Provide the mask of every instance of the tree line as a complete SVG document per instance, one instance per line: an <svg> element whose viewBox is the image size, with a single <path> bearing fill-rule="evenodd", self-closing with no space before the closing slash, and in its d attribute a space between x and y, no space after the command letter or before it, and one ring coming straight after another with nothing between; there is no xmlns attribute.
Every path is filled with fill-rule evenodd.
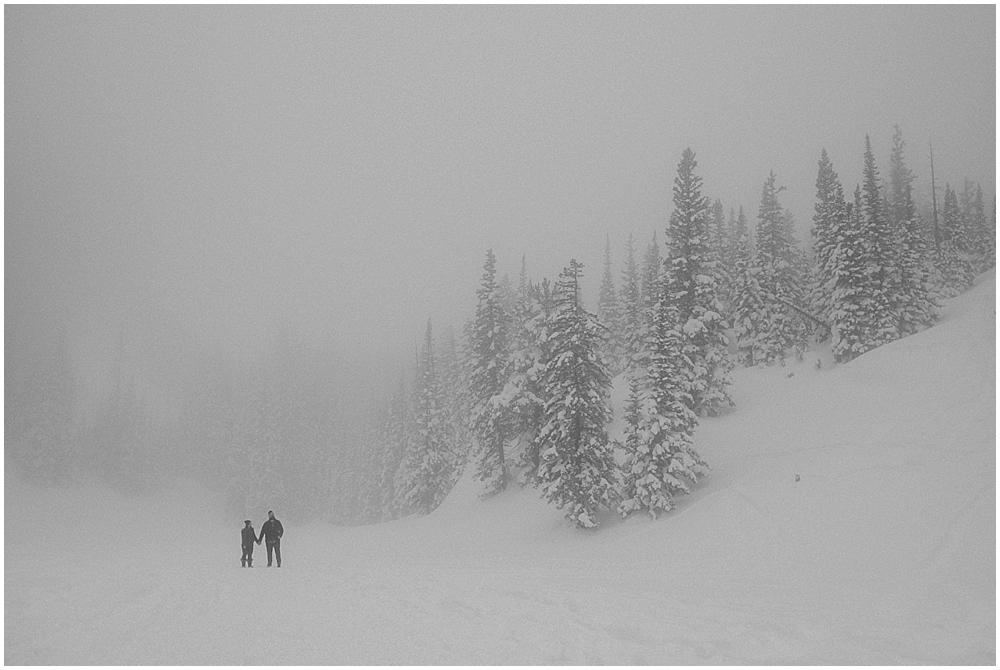
<svg viewBox="0 0 1000 670"><path fill-rule="evenodd" d="M965 179L960 192L945 183L940 208L932 175L931 202L915 203L902 132L895 128L887 177L880 174L866 136L862 179L849 199L825 149L818 161L811 245L796 240L794 217L779 202L783 188L772 171L764 181L754 225L740 205L725 211L721 200L706 197L693 151L683 151L673 182L673 211L639 256L634 237L625 239L625 262L616 274L608 235L595 312L588 311L581 287L585 266L572 259L555 281L530 279L525 256L516 283L497 273L497 259L487 251L475 311L458 338L450 331L438 338L428 321L423 344L375 422L338 409L337 371L293 338L277 341L255 362L239 366L207 356L178 411L166 416L154 410L132 378L119 373L93 412L80 410L67 338L7 368L5 400L5 466L35 482L53 484L87 475L129 492L146 492L172 476L192 473L223 491L233 511L280 506L291 520L325 519L336 523L366 523L431 512L442 502L468 467L486 497L512 486L532 486L580 527L595 527L601 512L661 514L710 471L692 444L698 421L731 408L730 373L734 367L777 365L803 355L811 343L828 340L835 360L843 364L876 347L933 325L941 299L964 292L979 273L995 265L995 211L987 218L981 186ZM619 375L628 389L621 439L609 437L611 380Z"/></svg>
<svg viewBox="0 0 1000 670"><path fill-rule="evenodd" d="M887 180L881 177L866 135L862 179L849 203L825 148L818 160L811 250L796 240L794 216L779 204L783 188L772 171L764 182L755 225L751 227L742 206L726 215L721 201L706 198L693 151L684 150L673 183L673 208L660 243L655 232L639 265L632 235L626 241L626 260L616 287L609 235L595 314L585 309L580 288L583 265L572 259L555 283L528 279L524 257L518 285L497 276L495 255L487 251L475 314L465 328L461 385L465 400L454 399L453 428L441 413L437 441L427 439L434 386L428 383L426 362L411 394L401 391L394 397L376 448L393 456L380 460L379 505L372 505L370 521L430 511L447 495L463 468L471 466L486 498L515 483L533 486L580 527L596 527L600 510L657 515L674 507L676 499L710 472L692 444L699 418L717 415L733 405L728 391L732 367L783 365L790 358L801 358L811 343L829 341L834 360L843 364L876 347L932 326L942 299L968 289L977 274L995 265L995 214L987 221L981 188L966 179L961 197L946 183L942 213L918 211L901 131L895 128ZM611 378L623 374L628 387L623 440L609 438ZM430 327L425 351L431 351Z"/></svg>

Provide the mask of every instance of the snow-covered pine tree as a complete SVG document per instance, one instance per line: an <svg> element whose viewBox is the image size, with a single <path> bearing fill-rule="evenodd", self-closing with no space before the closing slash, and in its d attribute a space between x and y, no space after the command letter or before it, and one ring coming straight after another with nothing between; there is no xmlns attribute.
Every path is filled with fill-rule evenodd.
<svg viewBox="0 0 1000 670"><path fill-rule="evenodd" d="M652 354L645 378L632 380L626 414L625 462L623 466L622 501L618 508L623 517L635 511L647 511L655 518L662 512L673 508L675 495L689 492L688 482L697 482L699 478L708 474L708 466L692 447L692 436L698 418L690 408L692 401L687 390L691 361L683 353L685 337L679 327L679 315L676 307L665 295L658 304L650 346Z"/></svg>
<svg viewBox="0 0 1000 670"><path fill-rule="evenodd" d="M640 287L640 294L644 311L652 309L659 298L660 288L660 274L662 267L660 248L655 230L653 238L648 245L644 256L641 282ZM649 312L650 322L653 318Z"/></svg>
<svg viewBox="0 0 1000 670"><path fill-rule="evenodd" d="M848 208L844 198L843 189L825 148L821 152L816 183L816 193L817 201L814 210L812 234L816 268L816 282L810 296L809 305L814 314L829 322L832 307L831 302L831 295L835 285L835 277L834 258L842 229L846 224Z"/></svg>
<svg viewBox="0 0 1000 670"><path fill-rule="evenodd" d="M746 239L748 252L751 252L753 247L750 235L750 231L743 206L741 205L738 212L733 221L731 232L733 243L733 254L734 258L737 256L736 248L741 239ZM751 253L748 256L753 254Z"/></svg>
<svg viewBox="0 0 1000 670"><path fill-rule="evenodd" d="M866 272L869 289L871 328L871 348L875 348L898 338L897 313L900 301L899 279L893 235L887 219L884 201L881 193L879 176L868 135L866 134L862 194L863 218L867 267Z"/></svg>
<svg viewBox="0 0 1000 670"><path fill-rule="evenodd" d="M442 401L443 395L436 367L431 323L429 319L420 362L420 372L417 384L414 433L411 437L401 470L401 479L398 486L407 507L420 514L428 514L438 507L450 491L455 481L456 466L454 445L450 444L451 431L448 422L447 409Z"/></svg>
<svg viewBox="0 0 1000 670"><path fill-rule="evenodd" d="M890 162L889 189L887 201L887 213L897 247L898 290L897 307L899 336L904 337L929 327L935 320L938 306L929 289L928 260L926 245L912 196L912 183L915 177L906 165L904 156L905 142L898 124L894 130Z"/></svg>
<svg viewBox="0 0 1000 670"><path fill-rule="evenodd" d="M622 285L620 297L621 313L619 340L623 343L620 370L631 371L645 364L640 355L644 348L644 344L648 334L647 320L643 311L639 271L635 256L634 239L630 232L627 242L627 256L622 278Z"/></svg>
<svg viewBox="0 0 1000 670"><path fill-rule="evenodd" d="M539 284L527 283L519 303L517 325L511 350L510 362L504 394L505 404L510 408L508 430L512 438L511 447L512 454L516 454L515 464L522 469L522 483L535 482L540 461L536 437L541 427L544 404L544 393L542 379L547 362L547 340L554 308L550 284L546 278Z"/></svg>
<svg viewBox="0 0 1000 670"><path fill-rule="evenodd" d="M713 255L714 260L721 260L724 255L724 251L727 239L725 214L723 204L720 199L715 199L710 208L710 221L708 225L710 251Z"/></svg>
<svg viewBox="0 0 1000 670"><path fill-rule="evenodd" d="M973 265L973 276L979 273L976 224L975 207L975 184L966 176L963 180L963 190L959 195L960 217L967 248L967 252Z"/></svg>
<svg viewBox="0 0 1000 670"><path fill-rule="evenodd" d="M940 232L941 240L941 253L938 263L944 284L942 288L943 295L950 297L960 294L970 287L975 276L973 255L970 251L971 246L963 220L956 192L950 188L950 184L946 184Z"/></svg>
<svg viewBox="0 0 1000 670"><path fill-rule="evenodd" d="M723 206L721 200L716 199L713 204L711 210L710 237L710 248L712 260L715 262L716 292L718 298L724 307L726 306L732 279L730 270L731 266L727 264L732 254L730 246L730 237Z"/></svg>
<svg viewBox="0 0 1000 670"><path fill-rule="evenodd" d="M620 330L621 310L614 281L611 250L610 235L607 234L604 257L604 268L600 287L597 314L598 319L607 329L608 335L605 340L604 358L611 365L611 373L616 374L621 371L619 364L622 354L622 344L618 336Z"/></svg>
<svg viewBox="0 0 1000 670"><path fill-rule="evenodd" d="M992 268L996 266L996 198L994 204L994 211L987 230L986 239L984 246L985 251L984 262L985 267Z"/></svg>
<svg viewBox="0 0 1000 670"><path fill-rule="evenodd" d="M991 238L991 231L986 217L981 184L977 183L973 202L972 223L971 233L972 237L972 246L976 263L976 275L994 266L995 262L991 256L991 250L995 243Z"/></svg>
<svg viewBox="0 0 1000 670"><path fill-rule="evenodd" d="M610 508L615 504L617 471L607 427L611 419L609 400L611 382L606 365L600 354L603 329L594 316L585 310L580 298L579 282L583 266L574 259L561 274L557 287L557 306L548 340L549 358L543 377L546 398L543 415L543 425L536 439L540 460L537 479L544 497L560 509L568 509L566 514L578 527L590 528L598 526L596 514L600 508Z"/></svg>
<svg viewBox="0 0 1000 670"><path fill-rule="evenodd" d="M701 177L694 173L697 163L694 152L689 148L683 151L673 186L674 210L668 222L666 238L667 251L664 263L665 292L662 297L676 309L683 340L683 352L692 361L690 385L691 409L697 414L704 412L715 415L732 403L727 390L731 365L728 355L728 341L725 334L726 325L722 317L723 308L717 296L716 272L718 263L710 249L709 212L708 199L701 195Z"/></svg>
<svg viewBox="0 0 1000 670"><path fill-rule="evenodd" d="M847 224L842 229L832 263L834 270L834 286L831 297L832 352L836 361L847 362L873 348L871 308L873 303L870 296L871 284L868 280L868 268L867 241L862 215L862 198L860 185L855 188L853 205L848 208Z"/></svg>
<svg viewBox="0 0 1000 670"><path fill-rule="evenodd" d="M734 257L734 277L732 289L732 320L737 346L737 360L746 367L767 363L768 353L762 341L766 331L768 311L764 303L762 290L757 280L760 270L751 257L748 228L744 211L741 205L734 232L737 241Z"/></svg>
<svg viewBox="0 0 1000 670"><path fill-rule="evenodd" d="M408 449L409 434L412 423L410 398L413 397L407 387L405 376L401 374L399 386L392 396L386 409L384 421L378 435L381 447L380 476L377 484L380 494L380 520L389 520L399 517L404 509L403 501L397 494L396 479Z"/></svg>
<svg viewBox="0 0 1000 670"><path fill-rule="evenodd" d="M796 273L796 265L793 260L792 240L787 235L787 222L777 197L778 192L784 189L775 186L776 176L772 170L763 187L756 231L756 255L754 262L757 272L757 282L763 292L762 299L767 312L763 331L759 333L758 343L765 353L765 362L783 361L789 351L800 345L805 335L805 329L800 317L789 305L798 299L801 288L801 280Z"/></svg>
<svg viewBox="0 0 1000 670"><path fill-rule="evenodd" d="M469 390L470 381L466 373L467 368L460 355L453 328L449 326L445 332L440 349L439 367L443 390L443 397L452 433L450 443L454 446L457 468L462 469L469 457L469 445L471 438L469 434L470 416L471 411Z"/></svg>
<svg viewBox="0 0 1000 670"><path fill-rule="evenodd" d="M478 300L475 317L470 335L469 350L471 413L471 426L478 444L476 478L484 483L484 496L492 495L505 490L511 471L505 455L506 431L506 419L500 397L505 385L508 365L507 319L496 280L496 259L491 249L487 254L483 277L477 293Z"/></svg>
<svg viewBox="0 0 1000 670"><path fill-rule="evenodd" d="M719 298L723 305L727 319L731 316L733 305L733 285L735 281L735 269L736 249L738 241L735 231L737 224L737 214L735 208L731 208L723 232L724 238L720 263L725 274L719 294Z"/></svg>

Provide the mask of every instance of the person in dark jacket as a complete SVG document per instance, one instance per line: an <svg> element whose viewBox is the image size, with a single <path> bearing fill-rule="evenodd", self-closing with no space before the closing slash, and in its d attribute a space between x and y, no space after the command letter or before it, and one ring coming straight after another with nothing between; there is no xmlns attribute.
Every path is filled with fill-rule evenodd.
<svg viewBox="0 0 1000 670"><path fill-rule="evenodd" d="M245 520L245 526L242 530L241 536L243 554L241 560L242 567L252 567L252 559L254 543L261 544L257 538L256 533L251 524L251 520Z"/></svg>
<svg viewBox="0 0 1000 670"><path fill-rule="evenodd" d="M271 568L272 562L272 551L277 560L277 567L281 567L280 540L283 534L283 528L281 522L275 518L273 511L268 511L268 519L262 526L258 543L259 544L262 538L265 542L268 558L267 566Z"/></svg>

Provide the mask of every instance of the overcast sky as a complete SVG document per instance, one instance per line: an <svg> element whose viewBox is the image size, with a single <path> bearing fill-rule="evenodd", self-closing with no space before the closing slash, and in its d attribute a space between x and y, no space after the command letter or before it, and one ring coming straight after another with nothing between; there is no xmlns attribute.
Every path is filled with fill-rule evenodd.
<svg viewBox="0 0 1000 670"><path fill-rule="evenodd" d="M353 360L407 361L430 316L439 329L471 317L486 249L494 248L501 270L516 278L523 253L533 278L555 278L572 257L587 263L592 296L601 271L605 234L610 234L618 270L629 231L644 245L671 214L670 187L683 148L695 150L707 194L754 217L769 169L787 189L780 196L804 227L811 221L818 154L826 146L848 192L860 178L865 133L869 133L884 175L894 123L902 127L920 191L929 192L928 140L934 141L936 178L959 186L965 176L981 183L992 206L995 180L995 6L894 6L524 6L520 7L322 6L7 6L5 12L5 319L20 331L51 334L65 323L81 370L93 377L123 348L152 376L175 368L199 348L223 347L239 357L252 352L281 324Z"/></svg>

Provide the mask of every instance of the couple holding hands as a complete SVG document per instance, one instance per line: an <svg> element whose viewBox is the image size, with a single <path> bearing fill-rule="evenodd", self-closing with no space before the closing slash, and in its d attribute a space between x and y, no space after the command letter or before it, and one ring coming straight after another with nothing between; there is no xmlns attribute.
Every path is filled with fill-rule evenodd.
<svg viewBox="0 0 1000 670"><path fill-rule="evenodd" d="M259 537L256 534L249 519L245 521L245 526L242 530L242 545L243 555L241 561L242 567L252 567L252 556L255 543L259 545L264 539L267 550L267 568L272 566L272 554L277 558L277 567L281 567L280 540L283 534L283 528L281 522L275 518L273 511L269 511L267 521L263 524Z"/></svg>

